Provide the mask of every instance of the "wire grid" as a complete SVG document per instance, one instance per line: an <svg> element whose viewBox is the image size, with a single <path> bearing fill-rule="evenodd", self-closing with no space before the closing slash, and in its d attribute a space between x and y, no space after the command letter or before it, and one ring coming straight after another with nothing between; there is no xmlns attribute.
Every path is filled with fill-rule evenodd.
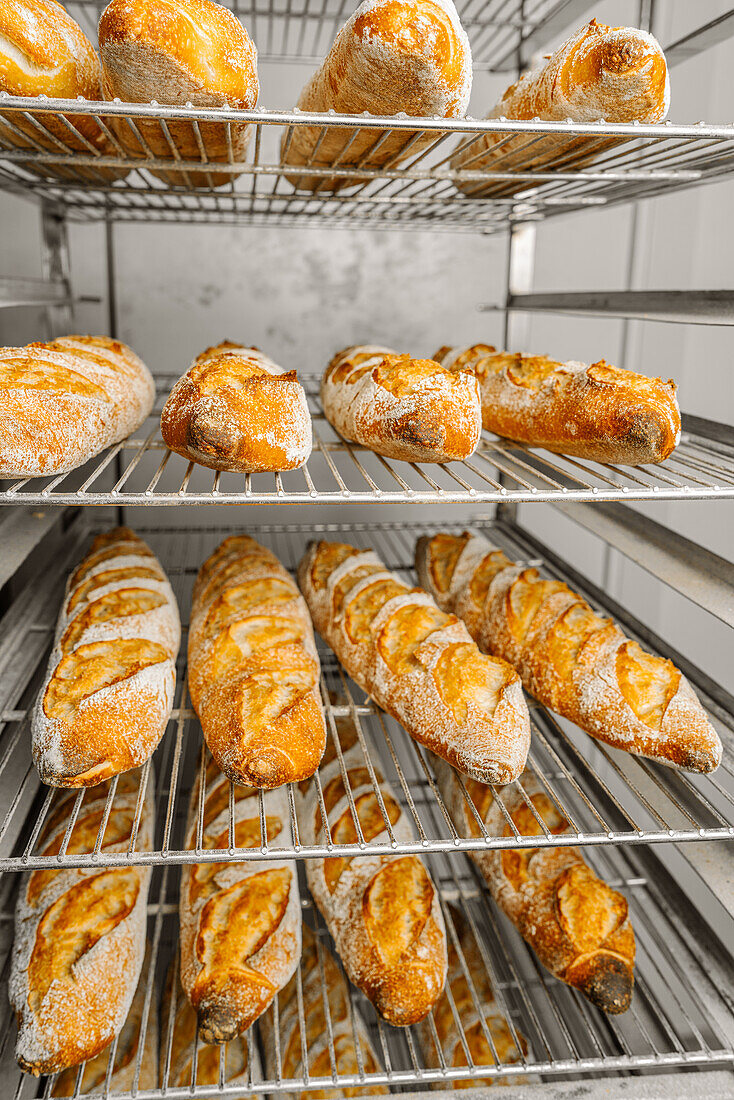
<svg viewBox="0 0 734 1100"><path fill-rule="evenodd" d="M591 5L588 0L457 0L456 7L471 44L474 70L507 71L519 64L518 50L527 57L526 42L542 44L558 30L569 26ZM225 4L243 21L250 35L257 44L259 61L318 64L326 54L338 32L357 6L358 0L225 0ZM106 5L105 0L74 0L66 7L81 24L92 41L96 43L98 16Z"/></svg>
<svg viewBox="0 0 734 1100"><path fill-rule="evenodd" d="M310 460L298 470L273 474L240 474L215 472L170 452L161 439L159 427L160 411L177 376L159 375L157 399L152 414L138 431L75 471L57 476L0 482L0 504L139 505L221 504L466 503L608 500L734 498L734 433L731 446L715 442L692 430L684 430L680 445L665 462L643 466L605 465L533 449L484 432L476 452L462 463L420 464L386 459L357 444L349 444L332 429L322 410L319 395L320 375L301 374L312 417L314 445Z"/></svg>
<svg viewBox="0 0 734 1100"><path fill-rule="evenodd" d="M539 1076L570 1079L633 1070L645 1074L677 1066L712 1067L731 1064L734 1059L730 1013L731 974L722 959L714 959L714 947L669 904L664 873L651 878L630 852L606 850L588 854L598 873L627 897L637 945L635 991L631 1008L621 1016L608 1016L590 1006L582 996L549 975L494 904L483 882L462 857L426 856L426 861L439 893L449 938L469 983L471 1002L464 1010L449 996L454 1021L463 1051L469 1055L465 1066L452 1066L438 1039L432 1015L428 1018L429 1042L422 1044L417 1028L397 1029L385 1025L362 995L350 985L349 1008L359 1073L338 1074L331 1014L324 984L323 949L334 947L303 883L300 891L305 921L316 929L331 1068L331 1075L288 1078L280 1071L269 1078L258 1074L253 1053L257 1047L264 1065L262 1038L256 1025L248 1033L249 1067L246 1094L385 1084L394 1092L411 1091L411 1087L489 1078L515 1082L539 1080ZM177 954L177 883L167 868L154 874L149 903L149 938L152 950L146 981L146 998L135 1070L138 1074L151 1005L160 999L170 958ZM514 1065L476 1065L469 1054L465 1028L474 1022L468 1015L481 1001L476 987L485 976L490 979L498 1005L519 1050L527 1041L527 1053ZM166 1069L159 1089L113 1094L141 1099L242 1095L243 1085L227 1084L227 1046L220 1047L219 1085L193 1085L200 1046L197 1038L193 1056L191 1085L171 1086ZM170 1066L177 996L183 996L176 981L170 1009L160 1020L162 1066ZM7 893L0 923L5 955L0 973L0 985L8 981L13 896ZM354 1022L358 1014L366 1022L380 1069L368 1074L364 1070L364 1054ZM1 1013L6 1016L0 1058L9 1055L15 1035L4 997ZM307 1050L306 1023L299 995L300 1049ZM275 1066L283 1067L281 1036L276 1025ZM50 1097L54 1078L41 1082L38 1095ZM20 1074L14 1096L19 1100L24 1082ZM483 1034L494 1052L492 1036L484 1024ZM111 1044L108 1081L116 1050ZM296 985L302 989L300 969ZM101 1095L110 1095L108 1083Z"/></svg>
<svg viewBox="0 0 734 1100"><path fill-rule="evenodd" d="M65 574L79 559L87 536L83 525L68 553L33 591L31 603L23 603L6 635L0 657L2 737L0 741L0 789L12 787L0 832L0 871L46 868L229 861L234 853L254 859L370 854L380 852L440 852L572 845L604 846L734 838L734 773L728 751L719 770L711 776L687 775L607 748L535 704L530 704L533 733L528 768L571 827L568 833L555 837L545 827L541 836L519 834L509 815L501 788L493 794L512 835L500 838L489 835L464 785L465 804L481 835L472 837L450 814L433 779L429 755L345 676L330 650L322 649L322 686L329 736L334 736L334 718L347 714L354 718L369 772L376 761L415 830L412 842L395 841L379 797L389 841L366 843L359 828L357 843L335 844L325 823L325 842L311 846L302 844L296 817L296 790L289 786L290 821L276 839L270 841L262 828L259 848L183 849L183 834L189 798L200 756L201 728L186 696L184 647L180 658L176 698L168 730L155 756L157 823L153 851L141 851L136 840L150 763L140 770L139 800L126 851L104 851L104 830L116 798L116 782L111 785L97 835L88 850L67 851L83 801L83 790L70 802L63 840L57 854L40 855L37 842L53 804L53 789L41 787L30 757L28 717L41 681ZM415 584L411 563L416 538L426 530L421 524L273 526L250 530L293 570L313 533L374 548L389 566ZM232 528L187 530L138 528L162 560L185 614L198 567ZM730 744L734 719L718 706L711 719ZM513 545L501 528L489 528L489 537L516 557ZM357 821L349 778L341 768L349 803ZM234 838L234 797L230 798L229 838ZM323 808L319 773L312 780ZM530 805L519 779L513 786ZM259 818L266 821L262 799ZM6 777L15 769L13 784Z"/></svg>
<svg viewBox="0 0 734 1100"><path fill-rule="evenodd" d="M449 119L415 119L399 116L339 115L122 104L96 104L75 100L53 100L54 110L40 114L37 99L0 96L5 134L0 140L0 182L5 188L60 204L71 219L83 221L168 222L236 224L317 224L497 233L517 222L536 221L555 214L622 203L725 179L734 171L734 127L706 125L575 124L528 121ZM209 160L199 123L222 122L231 151L233 122L254 123L246 161L221 163ZM313 158L329 130L347 130L349 139L336 163L338 177L355 182L335 193L327 192L323 167L314 167ZM280 137L289 149L295 131L302 126L320 127L311 160L303 166L280 166ZM535 157L548 134L587 140L597 156L586 166L569 163L568 151ZM410 134L407 157L399 163L397 153L380 168L363 167L397 131ZM114 145L114 155L102 155L73 125L76 119L94 117ZM194 160L183 159L171 137L170 122L189 120L200 152ZM192 188L189 172L232 168L232 180L223 187ZM138 124L158 121L163 147L172 150L169 160L155 157ZM494 183L494 197L467 198L455 189L458 181ZM352 143L370 132L375 138L354 168L340 166ZM114 132L113 119L126 120L141 156L127 154ZM491 171L477 166L482 135L496 133ZM170 187L149 173L156 168L179 172L182 186ZM313 192L295 192L287 177L319 180ZM104 175L104 168L128 168L129 176L112 184ZM451 169L451 158L460 145L469 156L460 170ZM71 170L83 168L99 181L80 183ZM65 133L87 152L72 152L57 133ZM527 158L528 170L518 171L519 141ZM599 139L620 139L604 152L598 152ZM56 125L54 134L43 122L46 117ZM540 158L543 169L531 165Z"/></svg>

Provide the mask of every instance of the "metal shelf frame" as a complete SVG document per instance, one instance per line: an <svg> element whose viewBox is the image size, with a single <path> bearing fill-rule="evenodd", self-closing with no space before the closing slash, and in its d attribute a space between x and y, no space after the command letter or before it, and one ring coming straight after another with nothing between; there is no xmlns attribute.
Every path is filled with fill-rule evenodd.
<svg viewBox="0 0 734 1100"><path fill-rule="evenodd" d="M511 837L489 837L466 791L467 807L479 826L481 836L467 836L451 816L434 782L429 755L348 680L331 653L322 647L322 692L330 737L334 735L334 718L350 714L355 721L367 762L377 761L413 826L413 841L374 843L334 844L327 826L325 843L312 847L301 844L296 817L296 792L289 787L290 821L275 843L263 836L258 849L183 849L183 831L188 810L188 797L199 762L203 734L186 696L184 658L180 663L175 707L167 733L151 764L141 769L137 817L127 851L112 853L103 851L104 829L116 797L116 782L110 788L99 834L88 852L67 852L84 796L82 790L70 801L64 837L58 854L43 856L36 843L52 805L54 791L41 788L30 758L28 716L38 689L66 572L76 564L89 534L85 522L76 523L67 555L56 562L41 586L33 585L8 628L0 661L3 689L0 701L0 781L8 767L19 769L16 793L0 826L0 872L69 866L169 865L196 862L227 862L234 854L256 860L288 856L296 858L381 852L442 852L575 845L600 847L734 838L734 771L729 753L734 743L734 699L708 696L703 675L685 668L730 749L717 773L706 777L677 773L605 747L532 702L533 738L528 765L572 828L566 835L523 836L513 827ZM313 533L374 547L384 560L413 584L412 554L417 536L427 530L424 525L384 524L269 525L252 531L293 570ZM184 617L197 568L230 529L213 528L190 531L185 540L177 528L138 528L160 556L174 586ZM140 851L136 844L137 826L150 765L156 768L157 839L153 851ZM488 528L488 536L515 558L540 562L536 554L523 553L517 535L501 524ZM493 795L509 823L503 792L498 789ZM233 799L230 803L230 843L234 830ZM592 603L606 613L611 609L592 596ZM560 575L555 563L550 560L550 576ZM636 637L649 644L641 624ZM312 781L323 798L318 773ZM35 807L24 826L30 802Z"/></svg>
<svg viewBox="0 0 734 1100"><path fill-rule="evenodd" d="M140 506L301 504L465 504L734 498L734 430L697 418L690 429L685 418L681 444L664 463L632 467L604 465L532 449L484 432L477 451L463 463L419 464L386 459L361 446L345 442L331 427L322 412L319 396L320 375L300 375L309 400L313 424L314 446L311 458L300 470L279 474L244 475L211 471L170 452L159 435L160 410L177 376L158 376L159 392L152 416L133 436L112 447L78 470L52 477L0 481L0 505Z"/></svg>

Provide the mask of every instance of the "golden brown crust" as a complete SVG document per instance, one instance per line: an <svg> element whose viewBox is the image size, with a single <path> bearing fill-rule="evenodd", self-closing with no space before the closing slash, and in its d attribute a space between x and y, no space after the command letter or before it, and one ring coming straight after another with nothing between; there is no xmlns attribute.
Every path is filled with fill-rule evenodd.
<svg viewBox="0 0 734 1100"><path fill-rule="evenodd" d="M44 686L38 696L32 719L33 757L43 781L53 786L90 787L144 763L159 744L170 714L175 686L175 661L181 636L176 599L162 569L149 548L128 529L116 529L93 544L89 556L79 564L66 588Z"/></svg>
<svg viewBox="0 0 734 1100"><path fill-rule="evenodd" d="M198 1016L200 1038L207 1043L229 1042L250 1027L292 975L300 955L300 904L295 864L290 860L248 861L240 856L236 862L187 864L182 871L180 906L181 936L181 983ZM202 845L205 850L230 848L229 782L223 774L212 771L206 781L205 812ZM255 848L263 843L256 789L238 787L235 800L233 845L238 848ZM272 844L288 824L288 803L284 790L265 793L264 800L267 841ZM201 769L191 796L186 846L193 849L196 844Z"/></svg>
<svg viewBox="0 0 734 1100"><path fill-rule="evenodd" d="M462 460L474 452L480 438L481 420L478 386L469 373L447 371L435 361L415 359L379 347L361 346L347 348L332 359L322 379L321 396L324 412L335 429L348 440L359 443L384 456L410 461L439 462Z"/></svg>
<svg viewBox="0 0 734 1100"><path fill-rule="evenodd" d="M687 680L670 661L644 652L636 642L629 640L613 622L596 615L586 602L560 581L542 579L537 569L514 565L481 537L463 538L442 534L420 541L416 551L417 572L442 607L462 617L481 648L504 658L518 670L525 686L543 704L559 712L595 738L622 750L686 770L709 773L718 767L722 753L721 741ZM441 589L434 583L434 575L441 576ZM492 578L488 587L483 583L490 574Z"/></svg>
<svg viewBox="0 0 734 1100"><path fill-rule="evenodd" d="M299 565L299 582L317 628L352 677L418 741L460 768L489 782L508 782L522 772L529 745L529 720L518 677L505 662L488 659L479 652L460 620L441 612L429 595L419 589L411 589L387 570L372 551L358 552L343 544L322 542L312 545Z"/></svg>
<svg viewBox="0 0 734 1100"><path fill-rule="evenodd" d="M302 111L386 115L461 117L466 112L471 86L471 56L469 44L451 0L373 0L361 4L340 31L326 59L304 88L297 104ZM285 133L280 145L283 165L327 167L337 163L342 167L376 169L388 164L392 167L410 153L416 153L433 140L433 135L418 137L418 131L407 130L387 136L385 131L333 129L321 138L321 127L298 127L291 133ZM335 191L360 182L359 177L293 175L289 179L298 190Z"/></svg>
<svg viewBox="0 0 734 1100"><path fill-rule="evenodd" d="M448 369L474 372L480 387L483 428L498 435L555 452L573 455L598 462L634 465L664 461L680 441L681 423L675 383L613 367L602 360L596 363L560 362L544 357L499 352L485 344L466 348L443 348L436 354Z"/></svg>
<svg viewBox="0 0 734 1100"><path fill-rule="evenodd" d="M414 855L398 857L382 853L355 858L340 856L308 860L306 870L309 888L327 924L348 976L370 999L381 1016L394 1026L407 1026L426 1016L440 995L446 975L446 941L437 892L420 857ZM337 733L362 837L367 844L391 844L383 808L397 841L411 841L413 831L378 768L375 774L383 805L375 793L351 719L337 719ZM357 844L359 838L336 753L319 770L332 843ZM299 798L298 816L303 844L322 844L327 842L317 794L312 783Z"/></svg>
<svg viewBox="0 0 734 1100"><path fill-rule="evenodd" d="M593 19L566 40L557 51L507 89L488 117L516 120L571 121L584 124L603 121L614 123L659 123L665 118L669 105L670 91L665 57L654 36L632 27L609 27ZM626 139L548 135L538 138L520 134L513 138L499 132L486 134L455 154L450 165L455 170L522 172L579 169ZM534 185L534 180L457 181L461 192L474 197L506 197Z"/></svg>
<svg viewBox="0 0 734 1100"><path fill-rule="evenodd" d="M154 100L166 104L211 107L228 105L240 110L255 108L259 92L256 49L239 19L226 8L209 0L112 0L100 17L99 36L105 98L144 103ZM248 124L203 122L198 125L208 161L228 162L244 159L249 135ZM169 140L157 121L136 120L145 145L138 140L124 119L111 122L119 139L132 156L146 156L145 144L155 157L175 161ZM193 171L187 172L153 169L153 174L172 185L208 188L221 186L235 179L239 172ZM191 122L168 122L168 132L181 160L202 160L199 141Z"/></svg>
<svg viewBox="0 0 734 1100"><path fill-rule="evenodd" d="M326 733L319 692L319 665L309 613L293 581L274 555L251 539L234 537L226 539L202 566L194 590L189 641L189 690L209 747L219 767L233 782L268 788L309 778L315 772L324 750Z"/></svg>
<svg viewBox="0 0 734 1100"><path fill-rule="evenodd" d="M312 439L311 420L305 393L294 372L285 372L255 348L241 347L227 343L208 350L196 359L187 373L179 379L168 398L161 414L161 434L166 445L185 458L213 469L244 472L289 471L303 465L311 453Z"/></svg>

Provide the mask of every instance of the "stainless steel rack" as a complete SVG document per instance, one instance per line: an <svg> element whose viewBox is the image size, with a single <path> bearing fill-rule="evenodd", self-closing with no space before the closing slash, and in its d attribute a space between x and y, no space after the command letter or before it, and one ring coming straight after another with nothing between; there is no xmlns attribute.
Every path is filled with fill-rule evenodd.
<svg viewBox="0 0 734 1100"><path fill-rule="evenodd" d="M720 181L734 173L734 127L730 125L575 124L526 121L385 117L257 110L251 111L47 99L49 127L37 99L0 96L0 110L10 135L0 143L0 182L4 188L60 205L71 220L87 221L342 225L392 229L405 228L493 233L562 213L604 207ZM354 180L354 185L330 194L322 183L313 192L295 192L287 177L324 179L323 166L281 167L278 149L282 135L288 143L297 128L305 126L347 129L353 141L362 130L374 133L375 141L362 158L362 164L396 131L409 132L415 151L399 164L393 159L380 169L339 167L338 176ZM547 135L573 136L598 151L599 139L619 139L585 166L565 167L544 156L544 167L517 171L518 138L532 163L533 147ZM199 127L200 122L252 122L254 131L245 162L209 162ZM200 158L184 161L170 139L169 122L188 119L199 136ZM103 156L74 129L74 120L93 116L114 144L115 155ZM232 170L232 182L217 189L192 189L187 173L203 169ZM171 159L155 158L137 123L154 120L160 124L160 139L171 148ZM124 152L111 120L125 119L142 152L138 158ZM477 164L482 134L498 134L491 171ZM492 198L466 198L455 187L463 182L493 182ZM149 173L155 167L180 173L181 187L168 187ZM458 147L478 150L459 171L451 168L450 159ZM100 172L106 168L128 168L127 178L111 184ZM72 152L56 134L67 131L87 152ZM97 182L75 180L74 168L98 176Z"/></svg>
<svg viewBox="0 0 734 1100"><path fill-rule="evenodd" d="M167 735L153 760L157 776L157 822L155 850L147 852L136 847L137 819L127 852L105 852L103 831L116 798L116 782L111 786L99 833L88 849L68 848L85 793L69 800L67 829L60 850L45 856L36 844L52 804L53 791L40 788L29 750L28 717L43 669L28 663L32 652L40 663L47 649L66 572L77 561L88 534L81 522L64 559L59 559L40 587L34 584L17 617L15 630L9 628L0 658L2 737L0 741L0 777L10 765L20 771L16 797L0 825L0 871L77 866L109 866L228 861L234 852L258 860L288 855L303 858L335 854L356 855L374 852L442 852L580 844L596 847L734 838L734 772L728 752L718 772L707 777L675 772L602 746L536 704L532 707L533 739L529 767L572 828L566 835L522 836L513 825L511 837L489 837L466 791L467 805L482 833L477 838L466 834L448 811L433 780L429 755L346 678L330 651L323 650L322 691L330 732L337 716L350 714L355 720L367 762L378 761L414 828L414 840L407 842L334 844L326 825L327 841L319 846L303 846L297 829L294 789L289 789L290 825L274 843L263 836L259 849L182 849L182 831L202 741L201 729L185 693L185 660L181 660L176 704ZM313 533L374 548L388 564L413 582L412 555L416 538L427 529L422 525L385 523L377 525L268 526L252 531L293 570ZM222 529L203 529L186 533L175 529L138 528L157 552L170 576L183 613L189 607L191 590L198 567L227 532ZM689 666L685 668L729 746L734 745L734 702L720 693L709 697L704 675ZM539 560L533 546L524 546L501 524L488 528L489 537L514 557ZM644 644L655 643L641 623L631 629ZM138 819L149 766L141 770ZM564 575L550 556L545 567L554 576ZM509 825L502 790L493 794ZM607 613L615 611L589 591L592 601ZM230 801L230 840L235 828ZM29 802L35 799L35 810L26 818ZM20 653L23 666L12 667ZM321 793L318 772L313 781Z"/></svg>
<svg viewBox="0 0 734 1100"><path fill-rule="evenodd" d="M127 505L233 504L460 503L697 499L734 497L734 429L698 418L685 418L681 444L664 463L635 467L609 466L528 448L484 432L478 449L467 461L442 464L416 464L385 459L360 446L346 443L326 421L318 398L319 376L305 374L300 377L309 398L314 430L314 451L302 469L282 474L238 475L207 470L170 452L159 437L159 411L177 376L158 376L159 394L153 414L141 429L82 468L65 475L0 482L0 504Z"/></svg>

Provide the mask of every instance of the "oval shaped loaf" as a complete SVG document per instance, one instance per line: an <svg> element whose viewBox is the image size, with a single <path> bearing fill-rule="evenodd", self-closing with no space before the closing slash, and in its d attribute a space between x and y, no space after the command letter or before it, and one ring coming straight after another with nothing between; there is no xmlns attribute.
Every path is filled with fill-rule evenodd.
<svg viewBox="0 0 734 1100"><path fill-rule="evenodd" d="M8 993L18 1021L16 1057L25 1072L49 1074L94 1058L119 1034L128 1015L139 979L144 958L150 867L90 868L36 871L23 875L15 915L15 936ZM140 774L120 779L101 848L105 853L126 852L134 829ZM104 814L109 784L84 793L83 802L69 840L68 853L91 852ZM39 854L51 855L59 851L74 803L74 794L57 792L38 842ZM136 844L140 851L152 850L154 819L154 775L151 767L140 816Z"/></svg>
<svg viewBox="0 0 734 1100"><path fill-rule="evenodd" d="M220 769L234 782L268 789L312 776L324 751L326 732L319 690L320 667L309 613L295 583L275 556L248 536L229 536L202 565L194 588L189 636L189 692L207 743Z"/></svg>
<svg viewBox="0 0 734 1100"><path fill-rule="evenodd" d="M318 775L332 843L338 845L366 843L367 847L360 857L339 856L307 859L306 870L308 886L326 922L350 980L364 992L382 1018L394 1026L408 1026L427 1016L438 1000L447 975L446 933L437 890L419 855L395 856L387 852L371 853L370 844L389 847L393 839L407 843L414 839L410 823L378 768L374 769L376 787L372 782L352 719L337 719L334 737L339 739L339 754L334 741L330 742ZM328 845L316 784L302 784L297 814L303 844ZM343 762L362 837L357 830L342 772Z"/></svg>
<svg viewBox="0 0 734 1100"><path fill-rule="evenodd" d="M482 655L459 618L441 611L428 593L410 586L388 571L372 551L360 551L348 544L323 542L312 544L300 563L298 577L315 625L353 679L404 726L410 737L477 779L493 784L512 781L523 770L530 743L530 721L518 674L504 661Z"/></svg>
<svg viewBox="0 0 734 1100"><path fill-rule="evenodd" d="M42 476L67 472L76 468L108 446L125 438L140 426L151 410L155 394L154 382L147 368L128 346L104 336L70 336L47 343L36 343L21 347L0 348L0 478Z"/></svg>
<svg viewBox="0 0 734 1100"><path fill-rule="evenodd" d="M175 663L180 641L180 624L176 599L161 566L147 545L128 528L117 528L95 538L90 552L70 577L63 600L45 680L34 707L31 726L33 758L42 780L51 786L89 787L144 763L156 749L165 730L173 703L176 677Z"/></svg>
<svg viewBox="0 0 734 1100"><path fill-rule="evenodd" d="M386 457L419 462L443 462L466 459L476 449L481 433L481 409L477 382L469 371L449 371L433 360L418 360L383 347L358 346L345 349L333 358L326 370L321 383L321 398L325 414L334 428L348 441L357 442Z"/></svg>
<svg viewBox="0 0 734 1100"><path fill-rule="evenodd" d="M296 865L289 859L248 860L239 855L235 862L186 864L182 870L180 904L180 938L181 984L198 1016L199 1035L205 1043L227 1043L246 1030L262 1014L293 974L300 957L301 910ZM258 790L240 785L234 791L233 837L230 841L229 797L231 784L211 759L206 768L203 807L202 845L205 850L259 847L266 842L262 835ZM289 805L285 789L264 793L264 814L267 842L277 849L279 836L290 827ZM186 846L190 849L196 847L201 768L191 796Z"/></svg>
<svg viewBox="0 0 734 1100"><path fill-rule="evenodd" d="M312 424L305 393L294 372L286 372L257 349L226 342L203 352L174 386L161 413L161 434L167 446L187 459L216 470L246 472L272 472L296 469L308 460L312 447Z"/></svg>

